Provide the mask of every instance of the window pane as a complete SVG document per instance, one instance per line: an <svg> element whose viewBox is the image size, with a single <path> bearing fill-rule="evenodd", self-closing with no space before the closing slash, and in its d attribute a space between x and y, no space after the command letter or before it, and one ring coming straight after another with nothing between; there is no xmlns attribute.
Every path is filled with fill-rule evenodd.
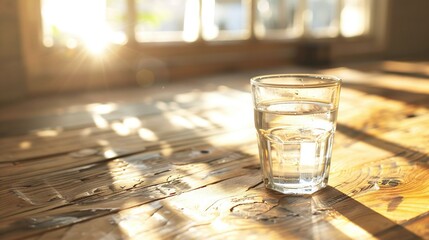
<svg viewBox="0 0 429 240"><path fill-rule="evenodd" d="M137 9L136 40L140 42L165 41L194 41L198 37L199 19L199 9L198 0L137 0Z"/></svg>
<svg viewBox="0 0 429 240"><path fill-rule="evenodd" d="M269 37L273 33L278 32L284 33L281 37L289 37L287 38L298 37L302 32L302 25L298 13L300 5L299 6L300 0L257 0L257 18L256 33L258 37Z"/></svg>
<svg viewBox="0 0 429 240"><path fill-rule="evenodd" d="M307 18L309 30L310 34L317 36L324 36L335 37L338 33L338 0L308 0L308 6L306 18Z"/></svg>
<svg viewBox="0 0 429 240"><path fill-rule="evenodd" d="M124 44L127 40L125 32L126 0L93 0L89 1L81 0L41 0L42 12L43 40L45 46L49 47L56 46L64 46L68 48L75 48L82 45L87 47L90 50L96 52L103 50L107 43L115 43Z"/></svg>
<svg viewBox="0 0 429 240"><path fill-rule="evenodd" d="M106 21L109 28L112 33L112 42L124 44L127 40L126 32L127 26L128 7L127 6L126 0L106 0Z"/></svg>
<svg viewBox="0 0 429 240"><path fill-rule="evenodd" d="M344 0L344 6L341 12L341 32L343 36L347 37L351 37L358 36L363 34L368 31L369 13L369 4L368 0Z"/></svg>
<svg viewBox="0 0 429 240"><path fill-rule="evenodd" d="M203 36L205 40L220 39L242 39L247 38L250 32L248 26L250 13L249 12L250 6L247 6L248 2L244 0L204 0L202 8Z"/></svg>

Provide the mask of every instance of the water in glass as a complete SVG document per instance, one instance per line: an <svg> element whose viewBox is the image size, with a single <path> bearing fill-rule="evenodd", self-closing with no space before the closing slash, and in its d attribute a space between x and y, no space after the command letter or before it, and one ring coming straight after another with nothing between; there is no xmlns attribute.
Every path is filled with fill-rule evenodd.
<svg viewBox="0 0 429 240"><path fill-rule="evenodd" d="M262 102L257 105L255 109L255 123L258 135L259 151L265 186L272 189L288 194L310 194L326 186L328 178L334 132L335 132L336 110L328 103L304 101L287 101L277 100L269 102Z"/></svg>

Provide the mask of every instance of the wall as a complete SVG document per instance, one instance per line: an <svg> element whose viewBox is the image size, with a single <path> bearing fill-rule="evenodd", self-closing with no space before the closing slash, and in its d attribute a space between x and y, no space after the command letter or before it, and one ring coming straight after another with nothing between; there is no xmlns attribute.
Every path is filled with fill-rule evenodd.
<svg viewBox="0 0 429 240"><path fill-rule="evenodd" d="M25 94L25 72L23 64L20 45L19 23L17 5L18 1L14 0L0 0L0 103L8 102L22 98Z"/></svg>
<svg viewBox="0 0 429 240"><path fill-rule="evenodd" d="M387 36L386 39L386 56L390 58L407 58L412 57L425 58L427 61L429 57L429 29L428 25L429 21L429 0L412 0L408 1L400 0L390 0L388 15L389 16Z"/></svg>

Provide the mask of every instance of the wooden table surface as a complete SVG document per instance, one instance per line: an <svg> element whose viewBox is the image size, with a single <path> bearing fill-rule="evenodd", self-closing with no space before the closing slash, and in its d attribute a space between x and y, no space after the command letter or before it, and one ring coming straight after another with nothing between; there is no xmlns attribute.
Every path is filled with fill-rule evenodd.
<svg viewBox="0 0 429 240"><path fill-rule="evenodd" d="M319 70L288 67L257 72L235 73L158 85L148 88L121 89L65 95L57 94L53 96L2 106L0 112L0 239L254 239L429 239L429 63L395 62L374 62ZM337 75L344 79L330 175L328 187L310 196L286 196L263 188L261 181L248 79L257 74L288 72L315 72Z"/></svg>

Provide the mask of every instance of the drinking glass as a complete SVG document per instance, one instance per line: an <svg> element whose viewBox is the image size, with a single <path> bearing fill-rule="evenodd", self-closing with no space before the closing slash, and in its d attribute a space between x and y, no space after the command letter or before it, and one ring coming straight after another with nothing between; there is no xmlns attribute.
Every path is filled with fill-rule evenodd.
<svg viewBox="0 0 429 240"><path fill-rule="evenodd" d="M327 186L338 109L341 84L341 79L334 76L307 74L282 74L276 75L257 76L251 79L252 94L254 110L254 118L258 141L259 153L262 174L265 187L286 194L311 194Z"/></svg>

